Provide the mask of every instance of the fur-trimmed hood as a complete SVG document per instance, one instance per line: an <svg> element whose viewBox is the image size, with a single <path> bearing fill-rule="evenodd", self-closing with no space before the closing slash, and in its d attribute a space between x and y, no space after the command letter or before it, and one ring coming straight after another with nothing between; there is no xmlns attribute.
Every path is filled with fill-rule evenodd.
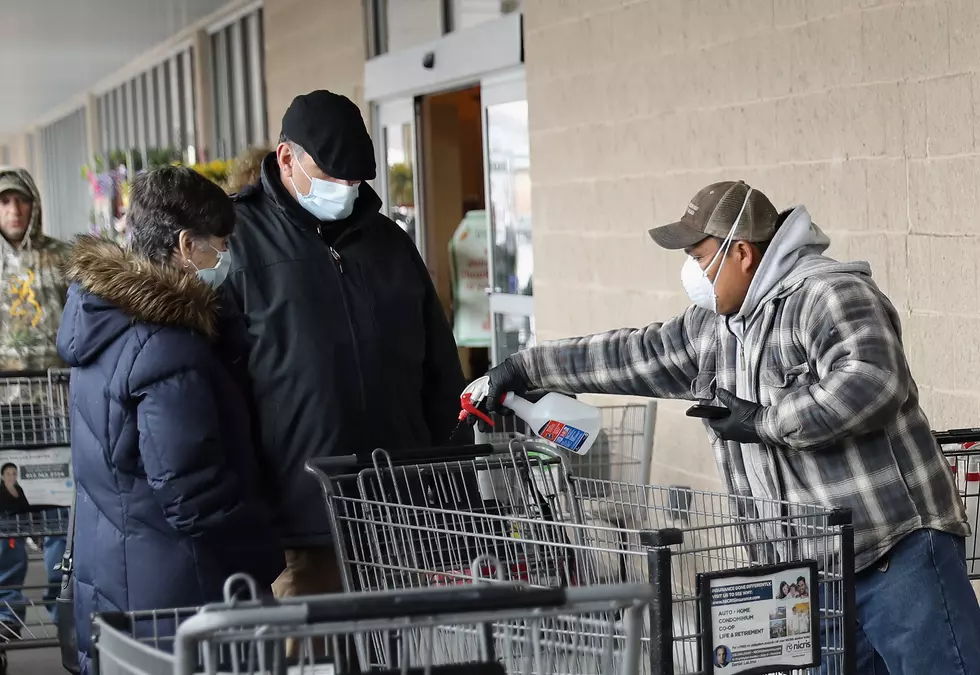
<svg viewBox="0 0 980 675"><path fill-rule="evenodd" d="M146 258L125 250L113 242L88 235L83 235L77 238L67 265L66 276L70 283L77 283L87 292L110 303L131 319L147 323L190 328L210 338L215 338L218 306L218 297L215 291L194 276L174 267L153 262Z"/></svg>

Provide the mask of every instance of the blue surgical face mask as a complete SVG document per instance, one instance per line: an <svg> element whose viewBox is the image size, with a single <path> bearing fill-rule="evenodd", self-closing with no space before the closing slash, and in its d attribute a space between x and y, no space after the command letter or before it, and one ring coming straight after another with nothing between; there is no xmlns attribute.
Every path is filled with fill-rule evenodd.
<svg viewBox="0 0 980 675"><path fill-rule="evenodd" d="M309 192L304 195L297 188L290 176L290 180L296 192L297 200L301 206L319 220L324 221L334 221L341 220L350 216L357 198L360 184L348 185L310 177L297 158L295 163L310 181L311 185Z"/></svg>
<svg viewBox="0 0 980 675"><path fill-rule="evenodd" d="M189 258L188 261L196 270L196 276L203 282L215 288L219 287L227 277L230 269L230 252L216 249L208 243L204 244L214 250L217 256L217 260L213 268L198 268Z"/></svg>

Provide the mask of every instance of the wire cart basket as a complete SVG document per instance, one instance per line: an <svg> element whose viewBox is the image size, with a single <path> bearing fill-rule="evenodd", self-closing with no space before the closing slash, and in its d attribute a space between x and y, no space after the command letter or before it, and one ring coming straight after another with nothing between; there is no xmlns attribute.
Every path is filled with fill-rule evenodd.
<svg viewBox="0 0 980 675"><path fill-rule="evenodd" d="M956 480L958 490L965 506L972 534L966 539L966 564L969 577L974 580L980 580L980 543L977 538L980 527L980 428L966 428L933 433L949 463Z"/></svg>
<svg viewBox="0 0 980 675"><path fill-rule="evenodd" d="M640 404L610 405L598 405L602 421L601 430L589 453L582 455L571 455L566 458L569 467L575 475L598 479L624 481L634 483L647 483L650 477L657 407L656 401L649 401ZM495 423L494 431L488 434L476 432L478 443L505 443L511 440L529 438L531 434L524 423L515 416L503 416L495 413L492 417Z"/></svg>
<svg viewBox="0 0 980 675"><path fill-rule="evenodd" d="M393 455L379 450L370 455L312 460L307 466L323 485L343 583L347 591L391 590L468 583L467 562L483 555L499 559L505 580L547 587L568 587L615 583L652 583L656 593L644 639L652 675L711 673L710 652L717 630L710 631L713 608L702 603L724 580L750 578L761 584L763 574L802 580L806 602L777 597L771 583L772 602L780 600L786 616L765 621L774 641L791 641L790 621L814 631L812 660L790 659L787 663L807 663L806 667L783 669L787 672L819 672L811 663L822 662L827 674L849 673L854 652L854 544L849 512L793 503L739 498L724 494L577 477L558 454L539 442L513 440L506 444ZM724 645L730 658L744 658L729 645Z"/></svg>
<svg viewBox="0 0 980 675"><path fill-rule="evenodd" d="M254 601L234 602L192 610L160 610L96 616L94 621L95 671L101 675L181 675L226 673L288 675L343 675L365 672L419 675L486 675L570 673L585 675L634 675L641 672L641 628L654 594L650 585L628 584L569 589L532 587L515 584L482 584L460 587L296 598L272 605ZM298 660L287 659L286 642L297 639L302 645ZM315 659L319 642L328 658Z"/></svg>
<svg viewBox="0 0 980 675"><path fill-rule="evenodd" d="M26 507L23 501L20 506L0 513L0 659L0 673L6 672L8 651L58 646L57 630L54 621L60 574L54 568L62 559L70 509L66 505L36 503ZM53 370L45 372L0 373L0 465L13 470L15 479L26 482L32 480L71 486L70 455L67 449L70 443L68 407L68 370Z"/></svg>

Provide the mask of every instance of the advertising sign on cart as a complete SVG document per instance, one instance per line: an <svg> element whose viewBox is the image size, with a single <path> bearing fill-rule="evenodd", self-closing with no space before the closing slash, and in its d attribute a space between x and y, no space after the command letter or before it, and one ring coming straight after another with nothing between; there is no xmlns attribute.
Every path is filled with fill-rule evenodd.
<svg viewBox="0 0 980 675"><path fill-rule="evenodd" d="M54 447L50 448L23 450L0 450L0 465L14 464L18 471L18 481L30 505L43 505L70 506L72 501L73 483L71 472L71 452L69 447Z"/></svg>
<svg viewBox="0 0 980 675"><path fill-rule="evenodd" d="M705 671L718 675L744 674L753 675L816 667L820 664L817 582L817 565L815 561L802 561L793 563L702 574L698 578L702 617L706 618L703 643L703 660L712 667Z"/></svg>

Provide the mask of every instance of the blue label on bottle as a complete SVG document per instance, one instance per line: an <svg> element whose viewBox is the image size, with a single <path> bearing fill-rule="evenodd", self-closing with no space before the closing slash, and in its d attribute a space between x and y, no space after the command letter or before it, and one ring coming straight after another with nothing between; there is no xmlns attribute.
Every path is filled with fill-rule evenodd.
<svg viewBox="0 0 980 675"><path fill-rule="evenodd" d="M588 438L588 433L576 428L555 420L551 420L542 426L538 434L544 439L553 443L560 448L574 452L577 452L584 444Z"/></svg>

